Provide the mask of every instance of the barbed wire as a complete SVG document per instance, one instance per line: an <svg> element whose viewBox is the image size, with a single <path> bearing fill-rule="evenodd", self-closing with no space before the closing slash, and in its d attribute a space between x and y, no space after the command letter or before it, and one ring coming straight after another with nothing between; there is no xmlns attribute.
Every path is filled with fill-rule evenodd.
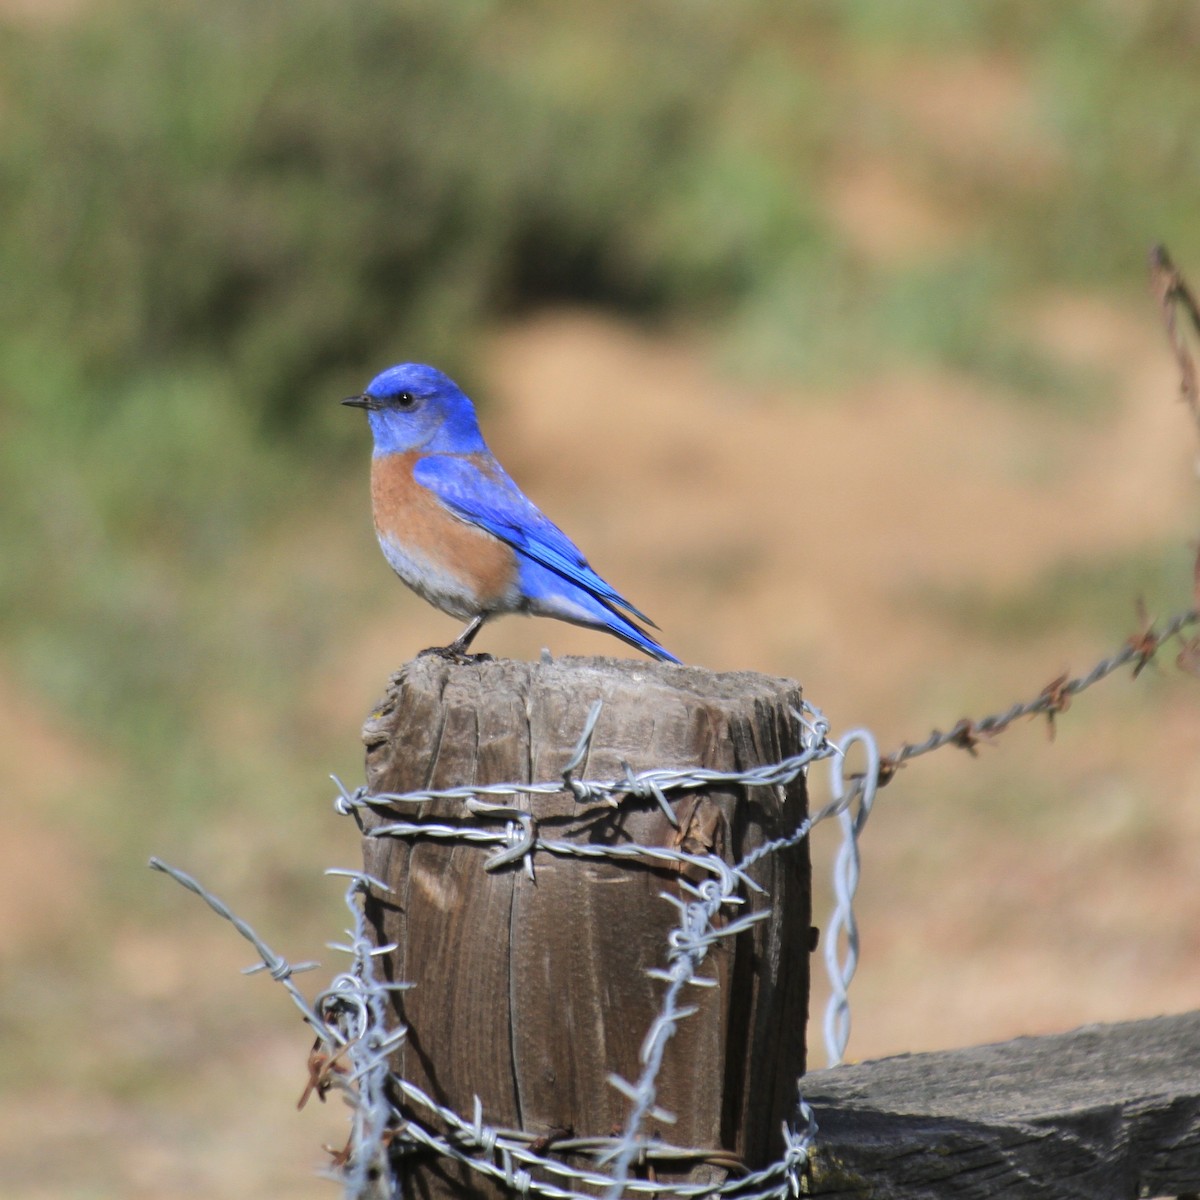
<svg viewBox="0 0 1200 1200"><path fill-rule="evenodd" d="M1150 253L1150 275L1151 289L1159 303L1165 328L1180 374L1180 397L1189 406L1194 420L1200 427L1200 392L1195 365L1187 340L1177 321L1177 311L1181 308L1194 335L1200 335L1200 307L1186 281L1171 260L1164 245L1153 246Z"/></svg>
<svg viewBox="0 0 1200 1200"><path fill-rule="evenodd" d="M378 1192L379 1181L391 1178L385 1159L386 1148L399 1114L388 1098L390 1057L406 1036L406 1029L388 1029L387 1000L389 992L409 986L384 982L375 973L373 960L394 950L394 946L376 946L367 928L362 900L369 886L388 893L386 885L360 871L332 869L325 874L346 876L350 881L344 898L353 920L349 944L329 943L329 948L349 954L352 964L310 1002L294 982L293 975L317 968L315 961L293 964L273 950L248 922L236 915L222 900L187 873L153 856L148 863L202 899L256 948L261 961L242 970L245 975L266 970L282 986L318 1038L309 1057L309 1078L298 1105L302 1108L313 1093L323 1100L333 1087L345 1092L352 1110L350 1135L345 1149L334 1155L334 1165L341 1169L346 1196L368 1198L374 1194L391 1195L391 1191Z"/></svg>
<svg viewBox="0 0 1200 1200"><path fill-rule="evenodd" d="M982 743L991 742L1022 717L1046 715L1053 735L1054 720L1069 709L1073 698L1126 665L1133 663L1135 678L1155 657L1164 644L1187 628L1200 622L1200 614L1194 608L1171 617L1160 632L1145 624L1116 651L1100 661L1084 675L1072 677L1064 673L1051 681L1032 699L1015 703L1007 709L978 719L962 718L947 733L935 729L923 742L903 744L880 761L877 781L880 786L887 784L909 760L950 745L975 754ZM1186 669L1189 643L1181 649L1179 665Z"/></svg>
<svg viewBox="0 0 1200 1200"><path fill-rule="evenodd" d="M367 932L361 899L368 888L389 889L363 872L332 870L326 874L347 876L351 882L344 899L355 921L348 945L332 943L330 948L350 954L353 964L310 1004L292 981L292 975L315 964L292 964L272 950L250 925L192 877L155 857L149 864L198 895L254 945L262 960L247 971L267 970L282 985L318 1038L309 1059L309 1077L299 1102L302 1107L313 1093L322 1099L335 1087L344 1094L352 1109L352 1129L345 1148L332 1156L347 1198L400 1197L391 1159L421 1148L460 1163L506 1187L556 1200L583 1200L582 1187L613 1187L615 1175L569 1166L534 1149L539 1140L526 1132L485 1125L478 1097L470 1121L435 1101L423 1089L391 1072L391 1057L408 1036L405 1026L389 1026L388 993L410 985L382 982L374 972L374 959L396 947L375 946ZM786 1151L779 1161L760 1171L746 1172L736 1155L710 1149L672 1146L656 1140L642 1145L641 1161L669 1166L703 1161L741 1174L722 1188L703 1183L669 1185L651 1180L627 1179L619 1190L636 1195L727 1196L734 1200L766 1200L799 1194L799 1175L817 1127L811 1109L800 1098L795 1125L784 1127ZM571 1137L554 1143L560 1153L590 1156L600 1164L623 1154L627 1139ZM441 1121L450 1133L440 1134L408 1114L391 1098L392 1093ZM761 916L756 913L719 931L724 936L736 935ZM668 1021L689 1015L687 1009L676 1009ZM575 1186L565 1187L550 1180L570 1180ZM712 943L700 930L697 942Z"/></svg>

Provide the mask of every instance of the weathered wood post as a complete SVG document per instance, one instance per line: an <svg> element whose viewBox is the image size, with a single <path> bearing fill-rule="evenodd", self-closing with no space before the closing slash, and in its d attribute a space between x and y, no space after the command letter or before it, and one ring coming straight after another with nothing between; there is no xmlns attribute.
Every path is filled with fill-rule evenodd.
<svg viewBox="0 0 1200 1200"><path fill-rule="evenodd" d="M610 1073L637 1080L639 1046L659 1011L665 984L646 970L667 967L667 938L680 912L660 894L684 895L678 866L538 852L532 880L520 859L496 871L483 868L498 847L436 836L372 836L398 816L382 806L364 813L364 869L392 889L368 904L380 944L396 944L385 964L388 977L415 985L397 994L397 1012L410 1031L393 1067L443 1105L469 1117L477 1095L488 1125L524 1130L547 1140L612 1136L625 1124L630 1102L606 1081ZM560 779L595 700L604 701L588 755L575 774L581 779L623 778L626 769L704 767L737 772L800 752L797 684L749 673L724 674L647 662L571 658L537 663L505 661L453 663L428 655L399 670L363 730L370 794ZM674 1125L650 1121L645 1130L674 1145L732 1152L754 1168L779 1154L781 1122L795 1113L796 1078L804 1069L811 908L808 847L806 843L762 859L750 872L764 893L743 887L745 905L718 919L727 921L766 907L770 917L711 947L702 972L718 986L688 988L684 1000L699 1010L679 1022L658 1079L657 1104L678 1118ZM652 799L613 806L578 801L570 791L506 797L503 803L531 812L542 836L594 847L633 843L715 853L731 864L767 840L794 831L807 813L803 776L786 788L732 786L671 794L676 827ZM430 1156L405 1166L409 1185L421 1196L495 1195L464 1167ZM436 799L407 810L403 817L453 827L480 827L462 800ZM695 1159L656 1177L719 1182L728 1171Z"/></svg>

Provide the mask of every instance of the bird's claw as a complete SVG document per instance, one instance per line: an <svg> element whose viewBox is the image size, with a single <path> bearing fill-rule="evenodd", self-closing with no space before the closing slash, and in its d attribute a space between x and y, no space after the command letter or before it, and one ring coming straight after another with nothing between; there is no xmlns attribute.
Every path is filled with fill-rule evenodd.
<svg viewBox="0 0 1200 1200"><path fill-rule="evenodd" d="M420 651L416 657L434 656L459 665L477 664L495 661L493 655L486 653L469 653L452 645L430 647Z"/></svg>

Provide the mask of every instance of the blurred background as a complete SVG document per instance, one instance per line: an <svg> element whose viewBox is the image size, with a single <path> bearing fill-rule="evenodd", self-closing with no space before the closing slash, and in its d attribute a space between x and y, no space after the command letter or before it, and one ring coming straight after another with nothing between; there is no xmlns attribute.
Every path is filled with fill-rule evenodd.
<svg viewBox="0 0 1200 1200"><path fill-rule="evenodd" d="M394 668L459 629L396 582L377 551L368 512L366 425L336 402L398 359L435 361L477 396L488 441L521 484L689 663L794 676L839 730L867 723L885 748L1033 695L1062 670L1084 671L1134 632L1137 597L1160 618L1189 606L1198 442L1146 283L1146 251L1158 239L1200 281L1200 11L1186 0L741 3L695 0L238 4L230 0L0 0L0 778L5 814L0 850L0 1191L31 1197L332 1196L314 1171L346 1132L338 1105L295 1112L309 1039L281 989L236 971L253 957L230 928L144 863L153 852L200 876L292 959L321 958L346 921L326 866L357 865L356 830L332 814L330 773L361 780L360 724ZM1200 730L1197 683L1173 669L1170 650L1134 684L1117 679L1077 700L1050 744L1043 725L1021 726L974 760L949 751L909 767L884 791L865 835L853 1057L943 1047L1194 1007L1200 1000ZM499 655L625 653L617 642L558 623L510 618L488 626L477 647ZM836 836L828 828L813 849L824 870Z"/></svg>

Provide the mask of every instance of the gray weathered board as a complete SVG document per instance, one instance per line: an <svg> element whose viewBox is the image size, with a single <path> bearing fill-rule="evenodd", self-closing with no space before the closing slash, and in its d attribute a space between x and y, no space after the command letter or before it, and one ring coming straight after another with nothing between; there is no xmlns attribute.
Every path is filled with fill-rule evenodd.
<svg viewBox="0 0 1200 1200"><path fill-rule="evenodd" d="M369 836L395 813L366 814L365 868L394 891L368 907L381 941L397 944L385 963L388 976L416 984L396 1001L410 1032L394 1067L445 1105L468 1117L478 1094L486 1122L543 1135L612 1136L625 1123L629 1102L605 1080L611 1072L636 1081L639 1048L659 1009L664 985L645 973L667 965L667 936L679 914L659 893L683 896L678 870L538 853L534 881L520 863L489 873L482 864L497 848L460 841ZM494 661L455 663L427 655L401 669L364 728L368 786L373 794L476 784L560 779L595 699L605 702L580 779L622 777L626 769L706 767L737 771L799 752L796 684L749 673L721 674L646 661L571 658L537 663ZM735 1151L754 1164L778 1154L781 1122L795 1111L795 1078L803 1071L810 937L809 865L807 843L763 860L751 873L767 894L749 893L740 913L766 907L772 916L710 951L701 971L720 986L689 989L684 1000L700 1010L679 1023L659 1079L658 1104L678 1117L674 1126L651 1121L646 1131L676 1145ZM674 846L735 861L765 840L795 830L807 811L802 777L787 789L728 787L673 795L676 830L653 801L582 805L568 792L505 801L534 812L543 835L576 842ZM418 1165L415 1186L422 1195L476 1194L477 1180L447 1163ZM460 801L438 800L420 805L420 818L479 826ZM719 1181L724 1172L701 1164L687 1178Z"/></svg>
<svg viewBox="0 0 1200 1200"><path fill-rule="evenodd" d="M1130 1200L1135 1197L1177 1196L1200 1191L1200 1012L1085 1028L1068 1033L945 1052L909 1055L813 1072L802 1083L820 1127L810 1171L811 1195L834 1197L873 1197L882 1200L997 1200Z"/></svg>

